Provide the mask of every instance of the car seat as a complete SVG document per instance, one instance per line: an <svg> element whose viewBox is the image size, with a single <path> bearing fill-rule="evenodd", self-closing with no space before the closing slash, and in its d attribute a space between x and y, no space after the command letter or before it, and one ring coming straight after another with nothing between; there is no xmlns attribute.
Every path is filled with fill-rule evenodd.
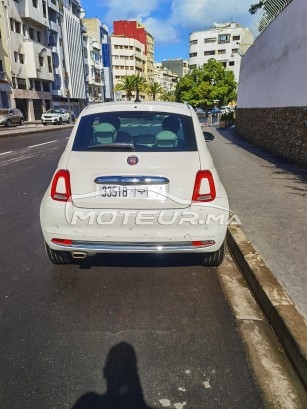
<svg viewBox="0 0 307 409"><path fill-rule="evenodd" d="M177 133L180 127L180 122L178 118L174 115L170 115L163 119L162 124L162 128L163 130L156 135L155 145L158 147L176 147L178 143L178 138L176 133Z"/></svg>
<svg viewBox="0 0 307 409"><path fill-rule="evenodd" d="M109 123L104 122L94 126L94 136L96 143L100 144L104 144L113 143L115 139L117 133L116 129L113 125Z"/></svg>

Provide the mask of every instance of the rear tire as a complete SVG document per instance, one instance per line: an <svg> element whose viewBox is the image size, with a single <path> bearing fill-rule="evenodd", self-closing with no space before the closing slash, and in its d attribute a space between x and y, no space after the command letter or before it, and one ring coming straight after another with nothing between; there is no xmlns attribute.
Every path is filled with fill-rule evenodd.
<svg viewBox="0 0 307 409"><path fill-rule="evenodd" d="M223 262L225 255L226 243L225 239L224 241L220 248L216 252L206 253L202 253L201 256L201 264L205 266L218 266Z"/></svg>
<svg viewBox="0 0 307 409"><path fill-rule="evenodd" d="M24 119L21 119L19 123L21 126L24 125Z"/></svg>
<svg viewBox="0 0 307 409"><path fill-rule="evenodd" d="M11 127L11 121L9 120L7 120L6 125L6 127Z"/></svg>
<svg viewBox="0 0 307 409"><path fill-rule="evenodd" d="M68 264L72 263L73 259L73 258L70 252L66 251L62 251L54 250L49 247L47 243L45 243L45 247L46 253L49 259L53 264L58 264L56 265L63 264Z"/></svg>
<svg viewBox="0 0 307 409"><path fill-rule="evenodd" d="M58 125L61 125L62 123L62 118L60 116L58 123Z"/></svg>

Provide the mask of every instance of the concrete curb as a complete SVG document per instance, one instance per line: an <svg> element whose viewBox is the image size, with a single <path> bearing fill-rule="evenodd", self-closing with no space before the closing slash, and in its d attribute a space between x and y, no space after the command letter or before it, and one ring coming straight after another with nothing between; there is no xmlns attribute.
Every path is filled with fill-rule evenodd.
<svg viewBox="0 0 307 409"><path fill-rule="evenodd" d="M230 251L234 259L249 285L257 301L273 329L304 387L307 391L307 324L306 322L273 274L261 257L256 251L242 230L240 226L234 225L229 225L227 235L227 243Z"/></svg>

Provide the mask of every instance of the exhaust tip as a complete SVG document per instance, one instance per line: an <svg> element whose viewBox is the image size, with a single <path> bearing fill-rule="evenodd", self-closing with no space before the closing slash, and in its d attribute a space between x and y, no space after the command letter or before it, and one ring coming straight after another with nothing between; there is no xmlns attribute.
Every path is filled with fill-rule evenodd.
<svg viewBox="0 0 307 409"><path fill-rule="evenodd" d="M75 259L85 259L87 257L87 253L83 252L72 252L72 257Z"/></svg>

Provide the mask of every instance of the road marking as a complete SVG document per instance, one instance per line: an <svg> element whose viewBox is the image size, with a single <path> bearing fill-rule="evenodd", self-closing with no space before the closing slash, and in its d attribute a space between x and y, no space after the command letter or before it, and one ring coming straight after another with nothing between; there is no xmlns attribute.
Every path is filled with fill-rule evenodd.
<svg viewBox="0 0 307 409"><path fill-rule="evenodd" d="M6 152L0 153L0 155L4 155L14 152L12 151L8 151Z"/></svg>
<svg viewBox="0 0 307 409"><path fill-rule="evenodd" d="M27 147L28 149L31 148L40 146L48 144L57 142L57 140L52 140L54 141L51 141L39 144L33 145Z"/></svg>

